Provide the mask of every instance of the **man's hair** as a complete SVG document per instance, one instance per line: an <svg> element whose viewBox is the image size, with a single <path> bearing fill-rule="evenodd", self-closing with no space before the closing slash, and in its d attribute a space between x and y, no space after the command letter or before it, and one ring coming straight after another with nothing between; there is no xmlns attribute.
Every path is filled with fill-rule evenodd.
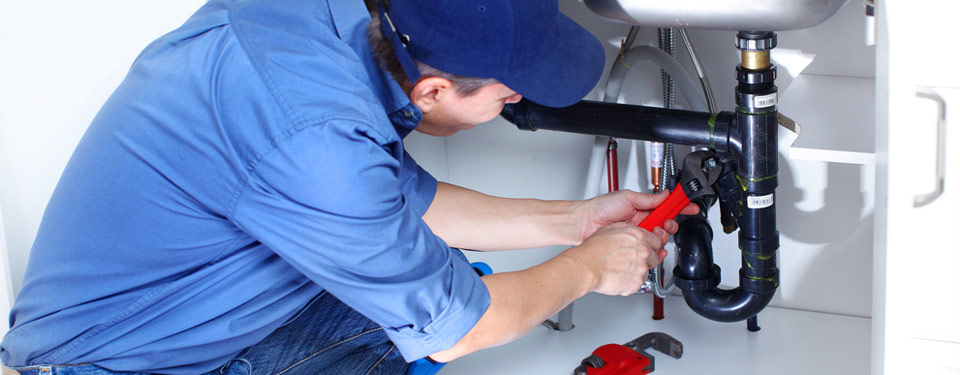
<svg viewBox="0 0 960 375"><path fill-rule="evenodd" d="M370 46L373 54L382 69L388 73L404 87L411 86L416 82L410 82L395 54L391 41L385 38L381 30L379 15L377 9L377 0L365 0L366 5L371 14L371 21L367 29ZM476 93L482 86L498 83L497 79L465 77L445 72L413 59L422 77L428 77L432 76L446 79L452 82L454 87L461 96L470 96ZM384 2L385 6L389 7L389 0L379 0Z"/></svg>

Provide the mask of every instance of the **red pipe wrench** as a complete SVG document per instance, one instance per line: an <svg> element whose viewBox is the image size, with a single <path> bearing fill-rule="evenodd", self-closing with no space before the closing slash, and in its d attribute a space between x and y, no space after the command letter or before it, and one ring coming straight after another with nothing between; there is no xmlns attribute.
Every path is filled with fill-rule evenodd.
<svg viewBox="0 0 960 375"><path fill-rule="evenodd" d="M644 350L651 348L677 359L683 355L683 344L678 340L662 332L652 332L644 335L623 345L615 344L609 344L599 347L588 357L581 361L581 365L574 370L573 375L645 375L654 371L655 358Z"/></svg>

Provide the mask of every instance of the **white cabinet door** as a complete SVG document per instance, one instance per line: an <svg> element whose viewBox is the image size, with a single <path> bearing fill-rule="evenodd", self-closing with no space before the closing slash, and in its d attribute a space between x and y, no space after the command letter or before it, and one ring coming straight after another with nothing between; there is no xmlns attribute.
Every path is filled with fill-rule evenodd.
<svg viewBox="0 0 960 375"><path fill-rule="evenodd" d="M877 53L877 189L874 266L874 288L872 374L960 374L960 86L960 74L956 65L958 53L951 36L955 34L955 15L960 9L960 1L917 0L913 1L888 0L880 2L880 37Z"/></svg>
<svg viewBox="0 0 960 375"><path fill-rule="evenodd" d="M903 257L903 263L888 262L887 274L898 273L898 285L890 291L901 295L896 299L902 304L893 308L902 310L897 321L905 351L901 355L908 361L904 369L917 374L960 374L960 89L930 88L920 86L910 109L910 122L890 125L909 127L912 133L905 140L916 146L904 151L915 172L910 176L904 176L910 197L899 196L895 199L911 200L908 211L895 213L902 216L903 228L889 226L888 230L898 232L896 241L891 241L887 249L888 253L897 253L893 260Z"/></svg>
<svg viewBox="0 0 960 375"><path fill-rule="evenodd" d="M912 81L891 77L888 88L887 119L885 132L878 129L878 189L875 266L874 323L874 374L960 374L960 89L914 85Z"/></svg>
<svg viewBox="0 0 960 375"><path fill-rule="evenodd" d="M878 190L875 264L874 313L874 374L960 374L960 89L915 87L914 95L890 95L898 98L898 102L891 103L888 148L878 148Z"/></svg>

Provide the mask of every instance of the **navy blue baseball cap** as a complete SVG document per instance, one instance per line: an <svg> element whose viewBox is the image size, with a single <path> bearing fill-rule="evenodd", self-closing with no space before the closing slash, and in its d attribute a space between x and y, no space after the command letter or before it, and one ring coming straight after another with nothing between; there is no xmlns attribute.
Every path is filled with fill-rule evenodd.
<svg viewBox="0 0 960 375"><path fill-rule="evenodd" d="M415 82L420 76L411 58L446 72L467 77L495 79L533 102L550 107L564 107L574 104L589 93L601 76L604 65L604 53L602 45L594 36L559 11L557 0L392 0L389 9L380 4L381 28L385 37L393 43L395 53L410 81Z"/></svg>

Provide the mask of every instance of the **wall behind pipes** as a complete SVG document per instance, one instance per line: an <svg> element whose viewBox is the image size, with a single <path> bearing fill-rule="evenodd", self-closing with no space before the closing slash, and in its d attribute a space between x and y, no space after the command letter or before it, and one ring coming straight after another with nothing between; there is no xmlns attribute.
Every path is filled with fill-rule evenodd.
<svg viewBox="0 0 960 375"><path fill-rule="evenodd" d="M0 105L0 201L14 292L19 291L29 251L43 210L61 172L89 121L119 82L138 53L155 38L181 24L204 1L200 0L145 0L134 2L115 0L79 3L60 0L41 2L3 2L0 6ZM862 316L870 316L873 180L871 165L825 162L821 159L847 159L809 151L801 157L781 154L780 190L777 197L781 245L781 288L773 305ZM549 199L581 199L592 137L544 131L524 132L499 119L451 137L438 138L414 134L406 142L414 157L439 179L495 195ZM808 30L780 33L780 48L800 49L816 55L815 61L782 93L780 110L806 126L797 145L805 148L872 153L873 141L873 50L862 45L862 8L853 2L824 24ZM739 55L733 46L733 32L690 31L712 81L720 110L733 110L733 70ZM630 74L621 101L650 105L660 101L659 70L652 66L636 66ZM490 254L468 253L472 259L486 261L499 271L521 269L541 262L564 248L551 248ZM622 37L629 27L599 19L577 1L561 0L561 9L604 41ZM725 284L735 284L740 261L733 235L715 240L717 261L723 269ZM655 43L656 30L644 27L636 44ZM606 61L612 62L618 49L608 44ZM679 59L689 66L685 52L680 48ZM621 166L626 165L626 147L622 147Z"/></svg>

